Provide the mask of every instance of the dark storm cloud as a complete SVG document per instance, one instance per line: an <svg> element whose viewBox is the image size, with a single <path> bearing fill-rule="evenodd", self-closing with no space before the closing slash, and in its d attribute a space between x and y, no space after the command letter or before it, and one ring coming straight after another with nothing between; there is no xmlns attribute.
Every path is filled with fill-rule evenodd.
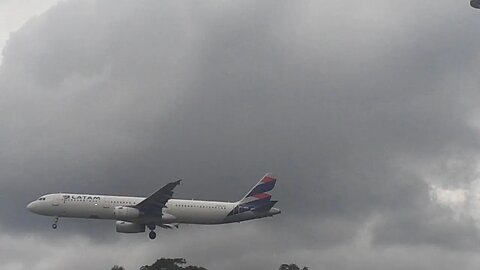
<svg viewBox="0 0 480 270"><path fill-rule="evenodd" d="M338 269L379 268L403 258L418 268L430 264L421 256L410 258L404 252L408 247L432 256L431 246L441 249L444 259L456 262L465 258L479 242L472 220L452 221L444 209L434 208L429 199L429 183L422 179L422 172L454 153L461 159L474 155L478 149L478 132L471 124L477 113L475 101L479 99L477 71L479 38L475 31L479 19L457 5L441 2L434 6L416 1L374 1L370 3L304 2L265 3L189 2L69 1L30 21L8 41L0 71L0 119L2 126L0 163L2 191L2 212L1 231L6 239L15 234L31 233L38 237L49 227L45 220L25 212L24 205L40 194L59 191L148 195L168 181L180 178L185 180L175 193L178 197L226 200L237 200L266 171L278 173L279 183L273 195L280 199L283 216L268 221L249 223L237 231L234 225L199 230L211 237L204 240L192 225L166 238L162 243L202 264L220 269L233 269L236 263L273 268L284 259L326 264ZM81 245L68 245L72 253L85 244L103 250L102 242L88 239L94 237L108 243L124 243L122 236L115 235L112 223L89 221L65 221L58 235L78 233ZM131 263L142 264L161 256L150 252L137 257ZM211 254L220 250L225 260L213 260ZM371 259L376 252L383 256L376 264L361 256ZM373 244L356 247L357 242L365 237ZM109 258L122 258L123 250L117 250ZM134 245L144 249L142 234ZM350 262L334 261L345 256L353 256ZM386 246L398 249L384 252L377 250ZM97 265L107 265L110 261L99 258ZM452 254L454 249L465 250L461 255ZM201 253L194 246L205 246ZM54 261L60 268L65 262Z"/></svg>

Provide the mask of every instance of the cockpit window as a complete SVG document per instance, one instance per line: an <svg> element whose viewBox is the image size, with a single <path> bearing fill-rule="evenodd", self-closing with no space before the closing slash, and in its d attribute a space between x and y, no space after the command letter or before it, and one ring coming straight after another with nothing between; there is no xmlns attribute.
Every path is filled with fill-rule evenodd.
<svg viewBox="0 0 480 270"><path fill-rule="evenodd" d="M41 201L45 201L45 199L46 198L42 197L37 200Z"/></svg>

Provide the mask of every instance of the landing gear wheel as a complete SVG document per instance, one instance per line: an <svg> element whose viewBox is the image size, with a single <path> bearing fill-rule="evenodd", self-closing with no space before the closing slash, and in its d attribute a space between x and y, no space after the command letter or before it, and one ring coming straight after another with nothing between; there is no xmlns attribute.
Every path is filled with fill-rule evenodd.
<svg viewBox="0 0 480 270"><path fill-rule="evenodd" d="M156 237L156 233L153 231L152 230L149 234L149 238L151 239L155 239Z"/></svg>
<svg viewBox="0 0 480 270"><path fill-rule="evenodd" d="M53 224L52 225L52 229L57 229L57 225L59 218L60 217L56 217Z"/></svg>

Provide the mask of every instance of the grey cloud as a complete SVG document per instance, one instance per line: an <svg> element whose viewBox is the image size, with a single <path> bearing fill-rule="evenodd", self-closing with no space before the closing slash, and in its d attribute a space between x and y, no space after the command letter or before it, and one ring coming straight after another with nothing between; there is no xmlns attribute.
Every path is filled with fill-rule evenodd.
<svg viewBox="0 0 480 270"><path fill-rule="evenodd" d="M277 173L280 181L273 195L279 199L283 214L274 220L238 226L211 228L212 239L205 251L223 250L225 261L206 261L191 242L201 236L192 226L163 241L161 247L176 244L176 251L215 269L232 269L234 263L261 262L268 268L283 257L274 254L287 254L289 259L302 258L307 262L322 263L341 269L378 268L407 257L404 250L412 248L441 260L429 247L437 247L455 263L467 256L479 240L470 220L455 222L442 219L446 212L433 209L428 199L428 184L421 177L423 171L442 161L454 151L461 160L475 154L478 148L477 131L470 123L477 113L475 101L479 98L477 76L473 73L479 39L474 26L478 16L442 0L434 9L416 1L375 2L348 4L331 1L309 2L206 2L202 4L191 2L68 1L32 20L12 36L6 47L0 73L0 122L4 129L0 135L2 183L1 226L3 234L48 234L48 219L29 215L24 209L25 204L40 194L61 191L147 195L168 181L180 178L185 180L178 189L177 196L224 200L237 200L266 170ZM111 222L76 221L65 221L56 238L77 233L97 249L103 241L115 247L125 240L115 234ZM377 214L384 221L372 229L372 245L356 250L354 240L364 223ZM253 250L246 230L268 237ZM378 265L370 261L382 246L398 249L392 253L386 252ZM419 256L411 259L409 266L430 266ZM244 239L236 246L227 240L229 235ZM352 263L335 261L354 252ZM150 257L138 257L135 263L161 256L156 253ZM458 248L466 253L456 254L453 250Z"/></svg>

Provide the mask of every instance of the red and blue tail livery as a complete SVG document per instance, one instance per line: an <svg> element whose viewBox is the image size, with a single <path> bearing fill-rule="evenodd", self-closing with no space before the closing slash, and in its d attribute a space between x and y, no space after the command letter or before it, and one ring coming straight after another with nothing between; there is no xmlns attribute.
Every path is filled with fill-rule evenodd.
<svg viewBox="0 0 480 270"><path fill-rule="evenodd" d="M253 196L267 192L273 189L276 183L276 179L273 175L269 173L264 176L252 189L244 198L245 200L245 198Z"/></svg>
<svg viewBox="0 0 480 270"><path fill-rule="evenodd" d="M269 211L278 201L272 201L271 198L272 196L267 192L272 190L275 186L276 182L276 178L270 172L260 179L260 180L238 203L236 207L229 213L230 216L248 211Z"/></svg>

